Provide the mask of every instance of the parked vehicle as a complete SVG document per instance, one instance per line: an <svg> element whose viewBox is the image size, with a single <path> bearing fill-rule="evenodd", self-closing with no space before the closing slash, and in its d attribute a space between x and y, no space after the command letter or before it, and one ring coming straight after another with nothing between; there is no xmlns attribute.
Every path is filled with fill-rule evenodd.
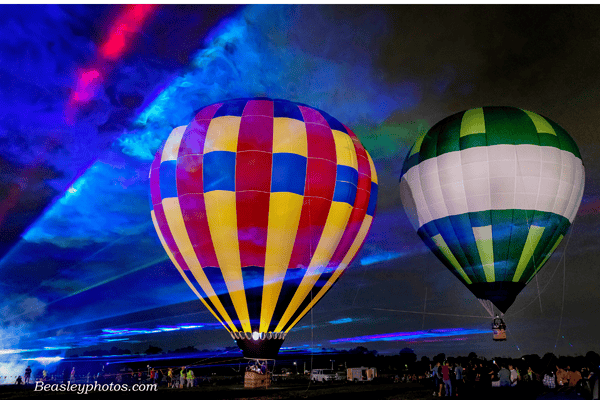
<svg viewBox="0 0 600 400"><path fill-rule="evenodd" d="M329 369L314 369L311 371L311 375L310 377L311 381L316 382L326 382L335 381L337 376L335 372L333 370Z"/></svg>

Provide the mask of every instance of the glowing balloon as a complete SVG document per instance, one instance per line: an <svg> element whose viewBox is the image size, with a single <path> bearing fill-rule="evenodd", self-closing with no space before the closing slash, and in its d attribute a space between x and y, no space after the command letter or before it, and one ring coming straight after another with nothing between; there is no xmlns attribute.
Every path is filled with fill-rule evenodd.
<svg viewBox="0 0 600 400"><path fill-rule="evenodd" d="M359 251L371 225L377 199L377 177L372 160L351 130L328 114L305 105L283 100L258 98L226 101L202 108L189 125L174 129L155 157L150 174L152 217L158 235L169 256L190 287L237 342L247 358L272 358L276 356L287 333L329 290Z"/></svg>
<svg viewBox="0 0 600 400"><path fill-rule="evenodd" d="M553 121L531 112L510 107L483 107L460 112L442 120L416 141L405 160L400 181L401 199L408 217L423 241L456 277L479 298L490 301L504 313L511 306L518 294L548 260L563 238L574 219L582 199L584 187L584 166L576 144L566 131Z"/></svg>

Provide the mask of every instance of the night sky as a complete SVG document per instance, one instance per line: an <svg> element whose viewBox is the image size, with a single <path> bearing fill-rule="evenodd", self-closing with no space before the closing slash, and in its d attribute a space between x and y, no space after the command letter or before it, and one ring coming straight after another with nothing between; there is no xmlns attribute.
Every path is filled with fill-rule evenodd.
<svg viewBox="0 0 600 400"><path fill-rule="evenodd" d="M465 355L472 351L485 357L553 353L570 356L600 350L597 335L600 321L599 290L600 139L596 129L600 119L600 8L596 6L242 6L2 6L0 15L0 367L10 369L27 357L73 353L115 346L143 352L150 344L167 350L188 346L213 349L234 345L231 338L186 285L161 246L150 219L148 171L155 152L174 127L188 124L199 107L228 99L259 96L288 99L324 110L353 129L373 158L379 177L379 199L372 229L354 263L324 299L290 333L283 346L349 349L360 345L389 355L409 346L419 355ZM549 117L566 129L579 146L587 173L582 204L569 234L539 274L522 292L506 315L509 341L497 343L491 340L490 319L481 305L422 243L401 208L398 181L406 153L416 138L444 117L466 109L490 105L514 106Z"/></svg>

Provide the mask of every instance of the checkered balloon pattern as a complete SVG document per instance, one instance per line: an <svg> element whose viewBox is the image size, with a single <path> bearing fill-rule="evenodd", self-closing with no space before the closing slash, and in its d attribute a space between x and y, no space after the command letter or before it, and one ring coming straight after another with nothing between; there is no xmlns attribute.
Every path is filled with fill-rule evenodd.
<svg viewBox="0 0 600 400"><path fill-rule="evenodd" d="M202 108L189 125L175 128L156 155L150 171L151 216L160 239L168 255L189 286L230 333L287 333L316 304L338 279L359 251L371 226L377 199L377 177L372 159L351 130L327 113L305 105L278 99L254 98L225 101Z"/></svg>

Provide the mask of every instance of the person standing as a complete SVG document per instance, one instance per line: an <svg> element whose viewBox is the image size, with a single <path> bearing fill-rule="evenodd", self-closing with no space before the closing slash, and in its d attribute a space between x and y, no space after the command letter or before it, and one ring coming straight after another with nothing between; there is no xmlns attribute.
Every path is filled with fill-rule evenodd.
<svg viewBox="0 0 600 400"><path fill-rule="evenodd" d="M30 380L32 371L30 366L28 365L26 369L25 368L24 380L24 384L26 384L30 383Z"/></svg>
<svg viewBox="0 0 600 400"><path fill-rule="evenodd" d="M509 364L510 378L510 386L514 387L515 386L517 385L518 379L518 373L517 371L512 364Z"/></svg>
<svg viewBox="0 0 600 400"><path fill-rule="evenodd" d="M195 377L193 371L190 369L188 369L187 376L187 387L194 387L194 383Z"/></svg>
<svg viewBox="0 0 600 400"><path fill-rule="evenodd" d="M566 371L562 368L558 366L557 367L556 378L559 389L563 387L568 385L568 376Z"/></svg>
<svg viewBox="0 0 600 400"><path fill-rule="evenodd" d="M528 366L527 372L526 373L523 379L529 383L537 381L537 379L538 379L536 375L533 371L531 366Z"/></svg>
<svg viewBox="0 0 600 400"><path fill-rule="evenodd" d="M505 368L504 364L502 364L498 373L500 387L510 387L511 383L510 384L511 375L510 371Z"/></svg>
<svg viewBox="0 0 600 400"><path fill-rule="evenodd" d="M456 367L455 368L455 374L456 384L454 390L456 396L458 396L459 391L463 384L464 375L463 373L464 371L462 366L461 363L457 363Z"/></svg>
<svg viewBox="0 0 600 400"><path fill-rule="evenodd" d="M172 368L168 368L167 379L167 387L170 388L172 387L173 377L173 373Z"/></svg>
<svg viewBox="0 0 600 400"><path fill-rule="evenodd" d="M480 363L479 374L480 372L480 387L487 389L487 388L491 387L491 384L493 376L495 371L487 364L489 363Z"/></svg>
<svg viewBox="0 0 600 400"><path fill-rule="evenodd" d="M575 387L577 384L582 378L582 374L576 369L571 370L570 366L567 366L568 382L570 383L568 383L570 387Z"/></svg>
<svg viewBox="0 0 600 400"><path fill-rule="evenodd" d="M181 369L180 376L180 388L185 388L186 382L186 368L184 365Z"/></svg>
<svg viewBox="0 0 600 400"><path fill-rule="evenodd" d="M435 368L438 385L438 397L442 397L442 391L444 383L443 382L442 367L440 362L437 362Z"/></svg>
<svg viewBox="0 0 600 400"><path fill-rule="evenodd" d="M452 392L452 386L450 374L450 368L447 361L445 361L443 366L442 369L442 377L445 390L445 395L446 397L450 397Z"/></svg>
<svg viewBox="0 0 600 400"><path fill-rule="evenodd" d="M430 364L430 375L433 382L433 389L434 387L433 396L435 397L438 391L438 386L439 388L437 373L438 364L432 364L434 363Z"/></svg>
<svg viewBox="0 0 600 400"><path fill-rule="evenodd" d="M75 367L73 367L70 374L70 381L74 383L75 381Z"/></svg>
<svg viewBox="0 0 600 400"><path fill-rule="evenodd" d="M548 368L544 375L543 380L543 385L549 389L553 391L556 387L556 381L554 371L550 368Z"/></svg>

